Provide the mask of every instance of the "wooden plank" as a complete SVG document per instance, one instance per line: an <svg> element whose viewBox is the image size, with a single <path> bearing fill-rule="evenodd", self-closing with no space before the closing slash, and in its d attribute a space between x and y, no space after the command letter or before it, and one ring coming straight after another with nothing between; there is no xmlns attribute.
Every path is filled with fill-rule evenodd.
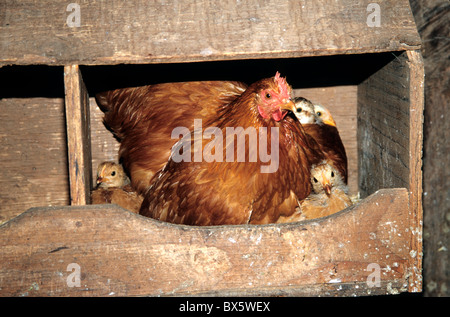
<svg viewBox="0 0 450 317"><path fill-rule="evenodd" d="M326 106L331 112L335 120L348 157L348 165L349 177L348 181L349 191L352 195L358 193L358 175L357 140L356 133L357 129L356 125L357 111L357 86L334 86L330 87L306 88L294 90L294 96L302 96L309 99L314 102Z"/></svg>
<svg viewBox="0 0 450 317"><path fill-rule="evenodd" d="M409 189L410 201L411 223L410 227L413 232L412 239L411 264L414 268L409 289L414 292L421 291L422 287L421 273L423 216L422 207L422 152L423 130L424 78L423 62L420 53L416 51L407 51L396 58L382 69L358 86L358 121L359 169L360 173L359 180L361 197L365 197L380 188L403 187Z"/></svg>
<svg viewBox="0 0 450 317"><path fill-rule="evenodd" d="M71 204L76 205L83 205L89 203L92 175L91 161L90 126L90 119L89 98L77 64L64 67L65 100L67 131L68 157L70 188L70 194Z"/></svg>
<svg viewBox="0 0 450 317"><path fill-rule="evenodd" d="M240 59L297 57L306 56L393 51L418 48L420 41L411 12L408 0L392 0L379 3L379 13L381 19L379 27L370 24L373 14L378 14L369 6L373 1L332 0L250 1L223 0L205 1L145 1L141 0L125 1L85 1L74 4L63 0L43 1L24 0L19 2L3 1L0 5L0 65L14 64L89 65L128 63L165 63Z"/></svg>
<svg viewBox="0 0 450 317"><path fill-rule="evenodd" d="M422 197L423 192L422 187L422 160L423 138L423 122L424 100L424 66L422 56L419 51L407 51L408 63L410 70L410 94L409 98L410 102L410 145L409 169L410 167L409 178L410 208L412 215L411 220L411 227L414 233L411 237L412 239L411 245L414 252L411 255L411 264L414 268L411 282L408 289L413 292L420 292L422 289L422 265L423 249L422 244L423 220Z"/></svg>
<svg viewBox="0 0 450 317"><path fill-rule="evenodd" d="M410 173L409 169L410 159L410 131L410 71L406 54L402 54L366 80L358 86L358 126L357 131L358 147L359 185L361 197L365 197L381 188L394 188L399 187L410 188Z"/></svg>
<svg viewBox="0 0 450 317"><path fill-rule="evenodd" d="M449 190L450 186L450 170L447 165L450 160L450 142L448 142L450 129L449 111L450 107L449 78L450 60L447 55L450 50L450 42L447 37L450 32L450 3L445 0L412 0L411 5L423 43L422 51L424 62L426 78L425 83L425 95L423 161L423 180L424 242L425 248L423 268L424 284L424 296L431 296L450 297L450 276L449 272L450 260L448 249L450 242L449 228L450 210Z"/></svg>
<svg viewBox="0 0 450 317"><path fill-rule="evenodd" d="M64 111L64 103L62 98L6 98L0 100L0 163L1 167L0 180L0 224L35 206L50 206L67 205L69 201L69 187L68 180L66 134Z"/></svg>
<svg viewBox="0 0 450 317"><path fill-rule="evenodd" d="M349 295L390 294L406 291L411 272L410 257L412 232L409 227L408 192L404 189L387 189L378 191L357 205L329 217L301 223L257 226L252 225L204 227L174 225L143 217L110 205L34 208L0 227L0 289L3 296L120 296L143 295L162 296L185 295Z"/></svg>

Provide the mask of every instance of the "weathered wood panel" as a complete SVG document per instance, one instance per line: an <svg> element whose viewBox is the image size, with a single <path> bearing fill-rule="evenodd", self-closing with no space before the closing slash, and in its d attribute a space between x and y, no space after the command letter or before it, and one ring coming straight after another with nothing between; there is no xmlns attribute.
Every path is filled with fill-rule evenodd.
<svg viewBox="0 0 450 317"><path fill-rule="evenodd" d="M357 86L336 86L332 87L327 87L300 89L294 89L294 96L302 96L311 100L316 103L326 106L331 112L335 120L348 157L348 166L349 176L348 183L350 194L354 194L358 193L358 174L357 141L356 133L357 129Z"/></svg>
<svg viewBox="0 0 450 317"><path fill-rule="evenodd" d="M390 63L374 74L358 86L358 127L357 131L358 145L359 184L361 197L365 197L381 188L391 188L400 187L409 188L410 137L410 69L407 63L407 57L405 53L395 58Z"/></svg>
<svg viewBox="0 0 450 317"><path fill-rule="evenodd" d="M10 219L34 206L65 205L69 204L69 194L66 135L63 99L33 98L9 98L0 100L0 164L1 168L0 179L0 223Z"/></svg>
<svg viewBox="0 0 450 317"><path fill-rule="evenodd" d="M64 103L64 99L36 98L11 98L0 100L0 162L2 169L0 176L1 189L0 194L0 223L7 221L30 208L38 206L57 206L70 204L66 123ZM95 172L99 163L106 160L117 160L119 144L105 127L102 122L103 114L96 104L94 98L90 98L90 132L92 155L92 167ZM95 181L92 177L92 187Z"/></svg>
<svg viewBox="0 0 450 317"><path fill-rule="evenodd" d="M424 89L424 70L422 58L418 51L408 51L397 57L387 65L358 86L358 146L359 182L361 197L365 197L380 188L406 187L410 195L410 204L411 220L410 227L413 232L411 244L413 251L411 255L415 262L414 271L410 273L421 277L422 263L422 230L423 224L422 201L422 153L423 131ZM409 285L409 291L417 291L422 289L422 280L418 278L413 278L414 284Z"/></svg>
<svg viewBox="0 0 450 317"><path fill-rule="evenodd" d="M450 245L450 236L448 232L450 225L450 169L448 165L450 161L450 122L449 118L450 100L450 61L448 57L450 49L450 42L448 37L450 33L450 2L446 0L411 0L411 5L419 32L423 40L422 51L425 69L425 80L424 145L423 189L424 227L424 296L450 296L450 259L448 249Z"/></svg>
<svg viewBox="0 0 450 317"><path fill-rule="evenodd" d="M422 56L419 51L407 51L408 63L410 70L410 83L409 88L410 94L409 98L410 102L410 120L409 147L410 151L409 158L409 188L410 200L411 222L411 227L414 231L411 237L411 243L412 249L416 252L410 255L415 261L415 265L414 270L410 273L413 275L409 287L411 291L422 291L422 278L419 279L422 275L423 241L422 235L423 231L423 215L422 198L423 190L422 165L423 133L424 92L424 66Z"/></svg>
<svg viewBox="0 0 450 317"><path fill-rule="evenodd" d="M404 189L389 189L379 191L358 205L331 216L313 221L278 225L198 227L174 225L143 217L113 206L80 206L31 209L0 227L0 289L3 296L33 296L154 295L347 295L386 294L406 291L411 272L409 215L408 208L408 192ZM71 263L79 269L68 268ZM81 278L76 286L76 276Z"/></svg>
<svg viewBox="0 0 450 317"><path fill-rule="evenodd" d="M70 194L71 204L78 205L84 205L89 203L92 175L92 167L90 136L90 107L88 94L80 73L78 65L72 65L64 67L65 96L65 108L67 132L68 162L70 186Z"/></svg>
<svg viewBox="0 0 450 317"><path fill-rule="evenodd" d="M367 20L373 21L371 14L379 14L367 6L374 1L333 0L249 1L224 0L210 1L144 1L140 0L126 1L82 1L74 4L63 0L43 1L2 1L0 9L0 64L47 64L60 65L77 64L81 65L94 64L184 62L214 60L292 57L405 50L419 47L420 41L407 0L380 2L380 27L369 27Z"/></svg>

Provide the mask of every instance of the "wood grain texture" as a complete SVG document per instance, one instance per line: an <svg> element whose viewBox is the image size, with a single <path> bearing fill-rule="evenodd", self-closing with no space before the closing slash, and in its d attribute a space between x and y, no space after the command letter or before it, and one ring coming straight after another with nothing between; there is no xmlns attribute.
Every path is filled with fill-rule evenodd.
<svg viewBox="0 0 450 317"><path fill-rule="evenodd" d="M411 227L414 233L411 237L411 244L412 248L415 252L410 256L415 263L415 269L411 272L413 275L409 287L410 291L416 292L422 290L422 268L423 246L423 240L422 236L423 230L423 209L422 205L423 183L422 175L423 123L424 99L424 76L425 78L423 59L420 51L407 51L408 63L410 70L410 87L409 85L410 94L409 98L410 102L410 132L409 179L410 209L412 214L411 221Z"/></svg>
<svg viewBox="0 0 450 317"><path fill-rule="evenodd" d="M156 63L263 58L275 58L392 51L419 48L420 41L407 0L383 1L380 5L382 20L380 27L370 27L366 24L369 13L366 8L372 1L333 0L249 1L224 0L202 1L106 1L81 2L79 10L80 26L68 27L67 20L71 21L75 11L67 11L68 2L60 0L40 2L28 0L19 2L7 1L1 2L0 27L0 65L11 64L92 65L126 63Z"/></svg>
<svg viewBox="0 0 450 317"><path fill-rule="evenodd" d="M410 70L407 64L407 55L403 53L358 86L358 126L357 130L358 146L359 183L361 196L363 198L381 188L391 188L400 187L409 188L410 138Z"/></svg>
<svg viewBox="0 0 450 317"><path fill-rule="evenodd" d="M89 98L77 64L64 67L65 96L65 106L67 133L68 162L70 185L70 194L71 204L76 205L85 205L89 202L92 174L92 167L90 136L90 113Z"/></svg>
<svg viewBox="0 0 450 317"><path fill-rule="evenodd" d="M0 100L0 163L1 167L0 180L0 223L12 218L32 207L41 206L50 206L67 205L69 201L69 193L65 120L64 115L64 103L62 99L36 98L9 98Z"/></svg>
<svg viewBox="0 0 450 317"><path fill-rule="evenodd" d="M280 295L289 296L393 294L406 291L410 277L410 232L408 226L408 192L404 189L389 189L378 191L360 204L328 217L314 221L278 225L197 227L168 224L134 214L112 205L33 208L0 227L0 288L3 296L123 296L141 295L164 296L203 295ZM73 281L72 270L67 268L72 262L80 266L80 287L69 287L68 280ZM380 286L371 287L367 282L373 270L367 267L371 263L379 266ZM45 229L36 231L36 224Z"/></svg>
<svg viewBox="0 0 450 317"><path fill-rule="evenodd" d="M316 103L321 104L330 110L336 122L339 132L341 138L345 148L348 160L348 171L349 177L348 181L349 191L352 195L358 193L358 168L356 127L357 121L357 86L335 86L331 87L324 87L301 89L294 89L294 96L302 96Z"/></svg>
<svg viewBox="0 0 450 317"><path fill-rule="evenodd" d="M423 265L424 291L424 296L450 296L450 258L448 252L450 244L450 237L448 233L450 225L450 169L447 165L450 161L450 122L449 118L450 100L450 61L448 57L450 49L450 42L448 38L450 31L450 3L446 0L411 0L411 5L419 32L423 42L421 51L423 55L425 70L425 94L423 162L423 180L424 238L424 261Z"/></svg>
<svg viewBox="0 0 450 317"><path fill-rule="evenodd" d="M403 187L408 189L410 197L410 205L411 219L410 228L414 231L411 237L413 249L411 256L415 270L410 273L416 276L411 279L414 283L409 285L409 290L415 292L422 290L421 274L422 270L422 239L423 223L422 200L422 152L423 130L424 88L424 69L421 54L416 51L408 51L400 55L387 65L358 86L358 123L359 177L360 193L363 198L381 188L388 188Z"/></svg>
<svg viewBox="0 0 450 317"><path fill-rule="evenodd" d="M0 223L9 220L32 207L45 206L57 206L70 204L66 120L63 99L37 98L10 98L0 100L0 162L2 169L0 176ZM92 159L92 170L96 171L99 163L110 160L117 161L119 144L102 123L103 113L97 106L94 98L90 98L90 132ZM95 179L93 176L89 181L95 187Z"/></svg>

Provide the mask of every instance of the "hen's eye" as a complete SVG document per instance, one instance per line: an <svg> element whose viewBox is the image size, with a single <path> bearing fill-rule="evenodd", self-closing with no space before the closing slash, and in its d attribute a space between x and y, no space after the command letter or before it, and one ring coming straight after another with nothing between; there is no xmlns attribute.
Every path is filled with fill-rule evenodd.
<svg viewBox="0 0 450 317"><path fill-rule="evenodd" d="M322 114L320 111L315 113L318 115L316 116L320 117Z"/></svg>
<svg viewBox="0 0 450 317"><path fill-rule="evenodd" d="M268 99L272 98L271 97L271 94L270 93L266 93L265 97Z"/></svg>
<svg viewBox="0 0 450 317"><path fill-rule="evenodd" d="M301 112L302 110L302 108L300 106L298 109L297 107L297 112Z"/></svg>
<svg viewBox="0 0 450 317"><path fill-rule="evenodd" d="M318 180L314 177L313 179L315 183L318 183Z"/></svg>
<svg viewBox="0 0 450 317"><path fill-rule="evenodd" d="M115 176L116 174L115 170L114 172L113 170L111 173L111 176Z"/></svg>

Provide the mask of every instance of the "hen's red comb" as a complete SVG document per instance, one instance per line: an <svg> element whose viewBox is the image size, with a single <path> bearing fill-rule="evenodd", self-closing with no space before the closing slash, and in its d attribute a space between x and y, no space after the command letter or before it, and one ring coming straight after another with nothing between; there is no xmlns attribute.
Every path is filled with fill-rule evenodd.
<svg viewBox="0 0 450 317"><path fill-rule="evenodd" d="M276 83L277 83L280 90L280 95L284 96L282 97L290 98L290 88L286 81L287 80L279 75L281 74L277 71L275 76L274 78Z"/></svg>

